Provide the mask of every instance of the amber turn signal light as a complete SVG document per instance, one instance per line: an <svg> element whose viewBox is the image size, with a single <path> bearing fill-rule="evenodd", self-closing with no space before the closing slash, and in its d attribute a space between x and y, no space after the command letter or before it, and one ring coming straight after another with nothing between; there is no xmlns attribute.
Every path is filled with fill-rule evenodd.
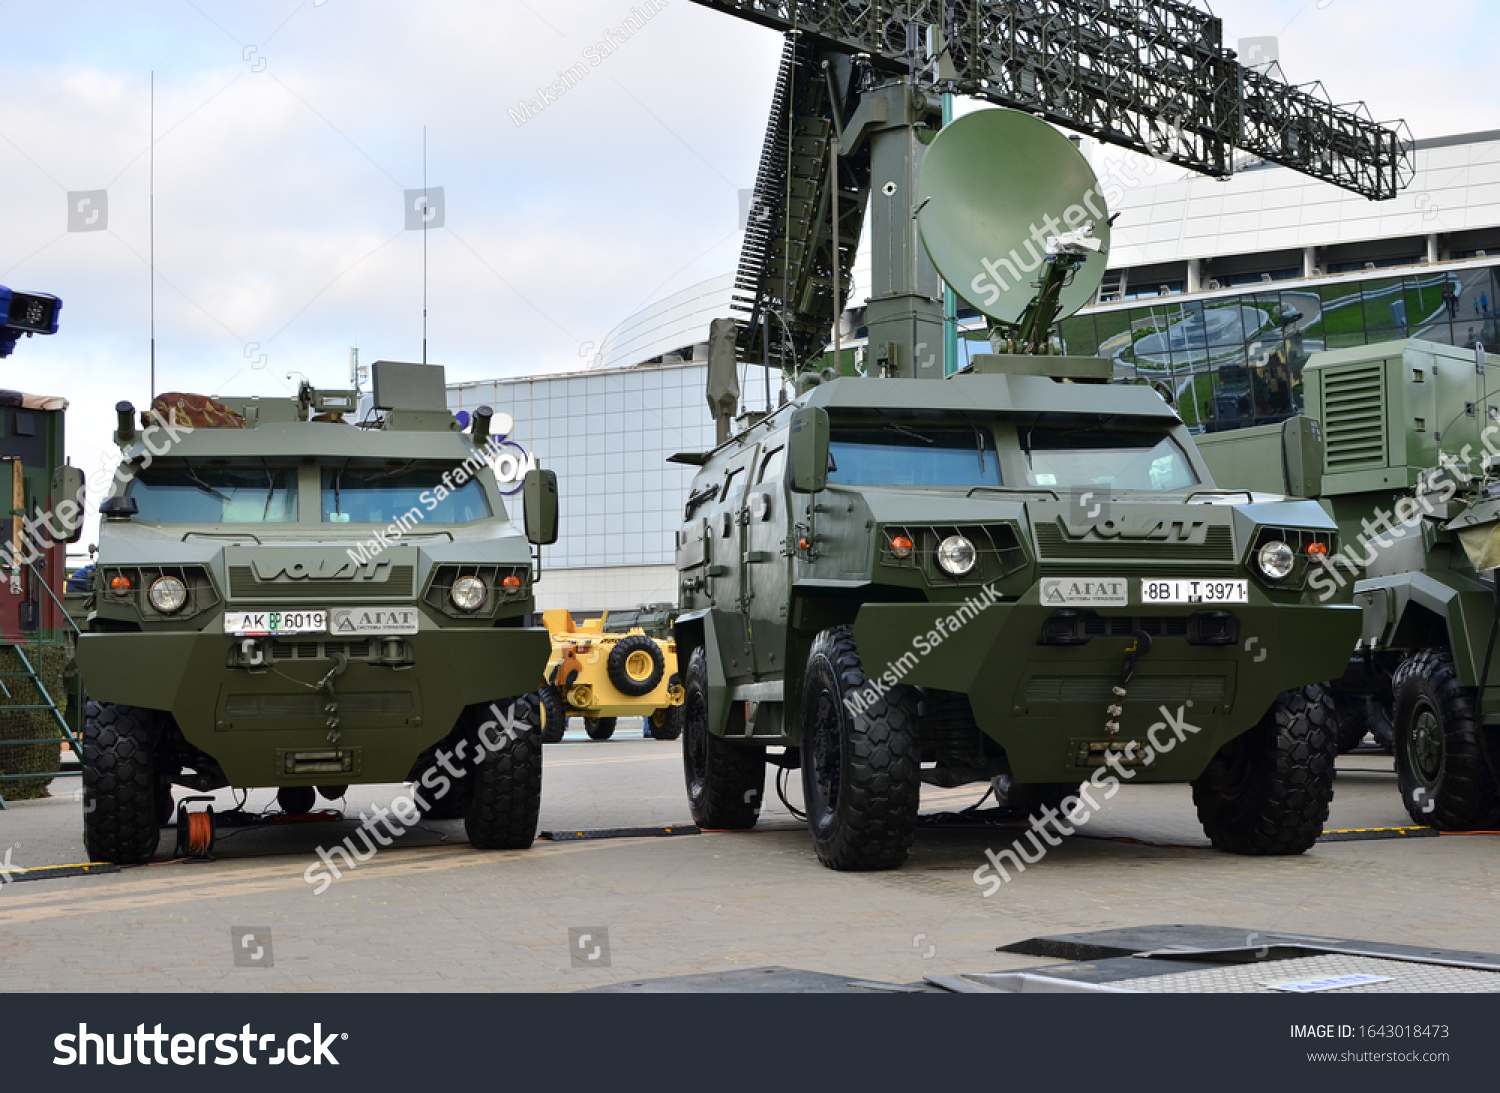
<svg viewBox="0 0 1500 1093"><path fill-rule="evenodd" d="M913 542L908 536L898 535L891 540L890 547L893 556L900 559L904 559L910 556L913 550Z"/></svg>

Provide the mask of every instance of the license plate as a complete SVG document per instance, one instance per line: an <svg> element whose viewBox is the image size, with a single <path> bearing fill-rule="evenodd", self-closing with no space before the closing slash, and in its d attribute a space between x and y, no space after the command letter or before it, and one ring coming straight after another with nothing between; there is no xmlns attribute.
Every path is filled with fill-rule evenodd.
<svg viewBox="0 0 1500 1093"><path fill-rule="evenodd" d="M252 611L226 611L223 622L224 632L229 634L259 636L271 636L285 634L322 633L327 632L327 612L323 610L284 610L268 609Z"/></svg>
<svg viewBox="0 0 1500 1093"><path fill-rule="evenodd" d="M1219 580L1185 579L1175 580L1141 579L1141 599L1143 604L1239 604L1248 603L1248 582L1244 580Z"/></svg>
<svg viewBox="0 0 1500 1093"><path fill-rule="evenodd" d="M414 607L363 607L334 609L331 613L329 630L334 635L390 635L418 633L419 611Z"/></svg>

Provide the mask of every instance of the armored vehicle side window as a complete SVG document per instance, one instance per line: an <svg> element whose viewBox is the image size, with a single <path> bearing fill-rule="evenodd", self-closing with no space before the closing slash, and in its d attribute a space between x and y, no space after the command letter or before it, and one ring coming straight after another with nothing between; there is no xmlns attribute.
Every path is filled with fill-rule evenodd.
<svg viewBox="0 0 1500 1093"><path fill-rule="evenodd" d="M1200 483L1184 451L1169 437L1159 432L1138 432L1111 430L1034 429L1019 431L1031 485L1064 489L1091 486L1148 491L1180 490Z"/></svg>
<svg viewBox="0 0 1500 1093"><path fill-rule="evenodd" d="M785 446L778 446L770 451L762 458L761 465L757 482L774 481L780 479L783 473L785 462Z"/></svg>
<svg viewBox="0 0 1500 1093"><path fill-rule="evenodd" d="M719 502L724 503L729 501L734 490L743 484L739 477L744 470L744 466L737 466L727 472L723 488L719 496Z"/></svg>
<svg viewBox="0 0 1500 1093"><path fill-rule="evenodd" d="M489 518L493 513L480 483L454 466L413 463L409 461L391 464L356 461L335 467L323 466L321 473L321 510L323 522L387 524L401 517L439 524L469 523Z"/></svg>
<svg viewBox="0 0 1500 1093"><path fill-rule="evenodd" d="M161 524L287 523L298 521L297 470L293 467L274 467L258 463L232 467L214 466L172 465L159 461L153 467L141 471L131 483L127 494L137 502L139 520Z"/></svg>
<svg viewBox="0 0 1500 1093"><path fill-rule="evenodd" d="M912 427L890 425L853 428L836 426L831 430L829 482L857 486L954 487L998 486L1003 484L993 434L987 429L972 427Z"/></svg>

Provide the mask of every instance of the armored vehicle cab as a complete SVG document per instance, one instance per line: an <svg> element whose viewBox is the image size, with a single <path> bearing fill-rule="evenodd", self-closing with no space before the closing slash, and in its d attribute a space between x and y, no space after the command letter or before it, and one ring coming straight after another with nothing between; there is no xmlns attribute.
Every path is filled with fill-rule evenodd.
<svg viewBox="0 0 1500 1093"><path fill-rule="evenodd" d="M319 794L337 800L351 784L413 781L416 803L431 817L463 817L473 845L489 848L529 847L535 833L541 782L539 714L534 692L549 655L547 631L528 625L535 573L530 544L555 540L555 477L535 470L525 482L526 531L506 508L491 469L488 408L477 410L468 435L445 406L442 368L380 361L374 365L375 409L366 421L351 421L357 393L303 389L289 400L160 396L139 424L129 403L117 406L122 461L111 496L104 500L88 630L78 641L77 660L88 695L84 764L86 844L94 860L135 863L151 857L172 807L172 788L275 787L285 812L307 812Z"/></svg>
<svg viewBox="0 0 1500 1093"><path fill-rule="evenodd" d="M685 670L684 766L693 817L704 828L748 828L757 821L767 761L800 769L809 826L819 859L835 869L893 868L906 859L916 826L921 786L990 782L1002 804L1080 823L1124 782L1192 782L1200 820L1217 847L1245 854L1302 853L1320 835L1332 792L1332 705L1315 683L1341 671L1360 621L1353 605L1320 605L1307 589L1311 561L1336 548L1336 525L1315 503L1218 490L1177 414L1150 388L1109 385L1110 361L1058 355L1049 333L1054 316L1092 296L1088 276L1108 227L1081 156L1058 134L1028 116L984 110L945 127L928 149L915 202L925 246L948 284L976 290L970 301L991 317L996 352L945 379L803 373L794 399L705 452L675 457L698 466L677 540L682 602L675 633ZM985 291L1005 267L987 256L1016 252L1027 222L1057 224L1064 209L1089 209L1088 230L1053 237L1022 307ZM966 207L941 167L988 125L1003 140Z"/></svg>

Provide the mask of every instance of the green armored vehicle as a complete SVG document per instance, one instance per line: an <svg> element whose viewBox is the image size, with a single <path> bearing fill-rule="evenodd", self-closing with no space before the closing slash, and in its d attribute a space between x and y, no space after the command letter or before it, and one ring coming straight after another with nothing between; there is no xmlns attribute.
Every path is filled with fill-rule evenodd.
<svg viewBox="0 0 1500 1093"><path fill-rule="evenodd" d="M447 408L441 367L378 361L374 366L374 407L356 424L357 392L315 390L305 383L295 399L159 397L141 424L129 403L117 406L122 463L111 495L104 500L88 630L78 641L77 661L89 698L84 740L85 841L92 859L124 863L149 859L172 809L172 788L274 787L286 813L307 812L320 794L338 800L350 784L412 781L414 801L429 817L462 817L474 846L524 849L534 840L541 785L540 720L534 690L550 651L546 629L529 625L535 572L530 544L556 539L556 478L536 470L524 482L525 533L505 507L490 465L489 411L480 408L467 435Z"/></svg>
<svg viewBox="0 0 1500 1093"><path fill-rule="evenodd" d="M960 118L932 140L912 202L927 250L944 278L990 318L994 353L978 355L958 374L921 379L921 357L905 345L871 346L865 375L804 371L791 401L766 415L749 415L711 451L674 457L697 467L676 548L682 600L675 633L685 672L684 774L694 819L704 828L748 828L757 821L768 761L800 769L809 826L818 857L835 870L899 867L912 845L922 785L990 784L1002 805L1081 825L1122 782L1191 782L1199 819L1217 847L1244 854L1302 853L1320 836L1332 793L1332 703L1316 683L1342 671L1360 623L1352 604L1320 605L1307 583L1314 561L1337 548L1335 523L1314 503L1219 490L1177 414L1151 388L1110 385L1111 361L1060 355L1050 333L1055 318L1089 299L1102 271L1109 222L1087 165L1066 140L1035 118L996 109ZM990 256L1026 249L1048 212L1054 230L1036 276L1006 285L1007 264ZM734 360L717 328L710 340L709 404L732 405ZM1313 434L1291 434L1287 457L1299 466L1317 446Z"/></svg>
<svg viewBox="0 0 1500 1093"><path fill-rule="evenodd" d="M1363 613L1363 629L1344 669L1329 678L1345 743L1390 732L1401 796L1414 822L1452 830L1494 829L1500 822L1500 706L1496 567L1500 565L1500 386L1481 346L1465 348L1409 339L1316 353L1304 368L1305 416L1281 425L1227 432L1203 441L1203 453L1219 480L1254 489L1282 488L1280 433L1317 420L1327 438L1323 456L1290 492L1317 499L1338 523L1344 548L1327 556L1310 574L1310 589L1329 602L1351 595Z"/></svg>

